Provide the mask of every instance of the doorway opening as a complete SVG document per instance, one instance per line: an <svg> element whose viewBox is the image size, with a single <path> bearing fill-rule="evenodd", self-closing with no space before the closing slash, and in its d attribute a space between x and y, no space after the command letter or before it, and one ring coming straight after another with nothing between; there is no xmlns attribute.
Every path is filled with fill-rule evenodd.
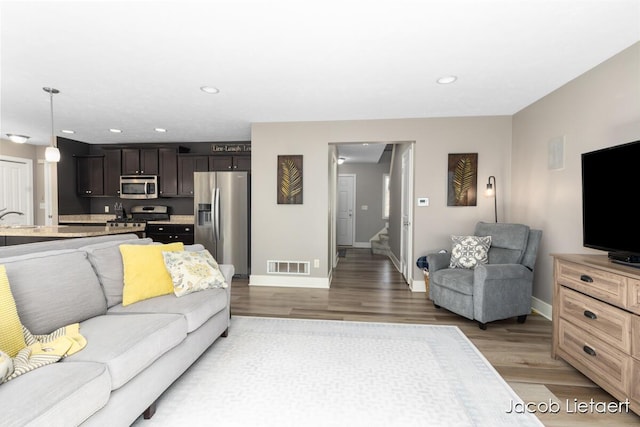
<svg viewBox="0 0 640 427"><path fill-rule="evenodd" d="M33 199L33 161L30 159L6 156L0 156L0 215L4 215L2 219L2 225L29 225L34 224ZM8 214L8 212L19 212L15 214Z"/></svg>
<svg viewBox="0 0 640 427"><path fill-rule="evenodd" d="M396 270L401 273L407 285L412 283L413 221L412 201L413 197L413 141L405 142L391 142L335 143L329 145L330 173L329 189L330 193L330 257L334 269L345 256L351 252L361 258L369 252L374 260L378 256L381 262L391 261Z"/></svg>

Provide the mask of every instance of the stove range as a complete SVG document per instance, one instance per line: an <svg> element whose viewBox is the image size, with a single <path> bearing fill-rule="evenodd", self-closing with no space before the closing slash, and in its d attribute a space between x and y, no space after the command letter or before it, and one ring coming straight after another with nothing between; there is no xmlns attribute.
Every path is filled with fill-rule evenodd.
<svg viewBox="0 0 640 427"><path fill-rule="evenodd" d="M107 227L146 227L147 221L162 220L170 220L169 212L167 206L133 206L131 209L130 216L126 216L121 206L118 206L120 212L116 218L107 221Z"/></svg>
<svg viewBox="0 0 640 427"><path fill-rule="evenodd" d="M144 220L133 218L115 218L117 219L107 220L107 227L146 227L146 221Z"/></svg>

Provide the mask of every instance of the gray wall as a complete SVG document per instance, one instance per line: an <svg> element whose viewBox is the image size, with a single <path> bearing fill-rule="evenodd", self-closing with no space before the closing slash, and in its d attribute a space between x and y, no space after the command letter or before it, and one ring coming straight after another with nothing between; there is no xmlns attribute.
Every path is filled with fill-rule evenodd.
<svg viewBox="0 0 640 427"><path fill-rule="evenodd" d="M382 207L383 199L382 195L383 185L383 174L389 173L391 157L391 151L385 151L382 155L378 163L344 163L338 167L338 174L351 174L356 175L356 188L355 201L356 205L355 216L355 222L356 226L355 235L355 243L368 243L370 239L378 232L385 227L386 220L382 218ZM368 206L367 210L362 209L363 206Z"/></svg>
<svg viewBox="0 0 640 427"><path fill-rule="evenodd" d="M430 197L430 207L414 207L414 224L413 254L415 258L443 247L450 247L450 233L472 232L477 220L493 220L493 199L480 197L476 207L447 207L447 162L449 153L479 152L478 183L486 182L488 175L495 175L504 185L500 209L509 204L512 121L510 116L485 117L439 118L314 122L254 123L252 129L252 280L265 280L267 260L319 261L317 268L312 265L309 278L328 278L330 255L330 228L327 224L327 216L330 209L329 169L327 165L330 144L341 143L405 141L414 141L414 197ZM304 155L304 205L277 205L277 155ZM422 273L414 266L413 276L423 281Z"/></svg>
<svg viewBox="0 0 640 427"><path fill-rule="evenodd" d="M513 116L513 128L512 185L514 190L510 206L510 215L513 220L541 228L544 232L537 264L533 296L550 304L552 297L552 277L553 273L551 253L606 253L587 249L582 244L581 153L640 139L640 42L629 48L519 112ZM551 171L548 167L548 141L558 137L565 137L565 164L563 169Z"/></svg>

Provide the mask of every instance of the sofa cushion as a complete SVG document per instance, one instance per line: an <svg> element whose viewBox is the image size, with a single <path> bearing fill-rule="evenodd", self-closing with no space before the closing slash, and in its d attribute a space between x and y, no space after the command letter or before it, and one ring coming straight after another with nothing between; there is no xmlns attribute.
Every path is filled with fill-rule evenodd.
<svg viewBox="0 0 640 427"><path fill-rule="evenodd" d="M37 369L0 386L0 401L2 405L1 423L4 427L31 426L66 426L79 425L107 403L111 391L109 374L105 365L96 363L77 363L71 364L55 363Z"/></svg>
<svg viewBox="0 0 640 427"><path fill-rule="evenodd" d="M476 225L475 234L478 236L491 236L492 241L489 253L489 264L507 264L520 263L524 254L527 244L529 232L529 227L522 224L500 223L488 223L480 222Z"/></svg>
<svg viewBox="0 0 640 427"><path fill-rule="evenodd" d="M15 301L12 294L4 265L0 265L0 351L4 352L10 357L15 357L21 349L27 346L22 329L22 325L16 309ZM0 383L4 377L0 372Z"/></svg>
<svg viewBox="0 0 640 427"><path fill-rule="evenodd" d="M113 390L118 389L150 365L158 358L185 339L187 331L186 321L183 316L172 314L134 314L130 315L105 315L92 318L81 323L80 331L87 341L87 345L83 350L64 359L62 363L89 362L99 362L107 365L111 379L111 386Z"/></svg>
<svg viewBox="0 0 640 427"><path fill-rule="evenodd" d="M163 251L162 254L166 268L170 275L173 283L174 294L179 297L195 292L212 288L225 288L228 286L222 273L221 272L217 263L207 249L202 251Z"/></svg>
<svg viewBox="0 0 640 427"><path fill-rule="evenodd" d="M117 234L113 235L108 235L91 237L69 238L47 241L15 245L0 247L0 258L4 258L22 255L29 255L40 252L45 252L57 250L61 250L76 249L91 244L109 241L129 241L138 239L138 236L134 234Z"/></svg>
<svg viewBox="0 0 640 427"><path fill-rule="evenodd" d="M162 251L184 251L184 246L182 242L165 244L141 246L124 244L119 246L123 261L124 280L123 297L122 305L128 305L145 299L174 292L171 277L165 267L162 255Z"/></svg>
<svg viewBox="0 0 640 427"><path fill-rule="evenodd" d="M210 318L225 308L228 304L228 297L226 289L209 289L179 297L170 294L157 297L138 302L134 304L126 306L120 304L110 308L107 314L156 313L171 313L180 314L184 316L187 323L187 332L191 332L197 329Z"/></svg>
<svg viewBox="0 0 640 427"><path fill-rule="evenodd" d="M196 252L200 251L205 250L205 247L201 244L192 244L188 245L184 245L184 250L187 251L192 252Z"/></svg>
<svg viewBox="0 0 640 427"><path fill-rule="evenodd" d="M492 242L491 236L459 236L451 235L452 245L451 256L449 268L462 268L473 269L480 264L486 264L488 261L488 252Z"/></svg>
<svg viewBox="0 0 640 427"><path fill-rule="evenodd" d="M61 250L1 259L0 264L4 264L22 324L33 334L48 334L60 327L79 322L95 316L105 314L107 309L105 297L94 270L87 258L87 252L76 250Z"/></svg>
<svg viewBox="0 0 640 427"><path fill-rule="evenodd" d="M153 241L149 237L144 239L123 241L109 241L85 246L79 249L88 252L88 258L92 265L98 277L106 297L107 306L111 307L122 302L124 282L123 263L122 257L119 246L124 243L131 245L148 245Z"/></svg>
<svg viewBox="0 0 640 427"><path fill-rule="evenodd" d="M473 295L474 270L470 269L459 269L444 269L438 270L430 274L430 281L431 281L443 287L466 295Z"/></svg>

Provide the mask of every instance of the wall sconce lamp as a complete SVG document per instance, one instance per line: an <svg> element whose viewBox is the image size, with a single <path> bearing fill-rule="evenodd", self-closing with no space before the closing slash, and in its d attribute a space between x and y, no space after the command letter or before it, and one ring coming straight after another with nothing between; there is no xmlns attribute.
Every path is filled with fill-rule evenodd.
<svg viewBox="0 0 640 427"><path fill-rule="evenodd" d="M497 211L497 203L496 184L496 180L495 176L489 176L487 186L486 184L486 188L485 195L488 197L493 197L494 199L494 210L495 220L496 224L498 222ZM493 184L492 182L493 179Z"/></svg>
<svg viewBox="0 0 640 427"><path fill-rule="evenodd" d="M50 102L51 124L51 145L46 148L45 153L45 160L48 162L60 162L60 152L56 145L56 142L54 128L53 102L53 95L60 92L56 88L45 87L42 89L50 95Z"/></svg>

